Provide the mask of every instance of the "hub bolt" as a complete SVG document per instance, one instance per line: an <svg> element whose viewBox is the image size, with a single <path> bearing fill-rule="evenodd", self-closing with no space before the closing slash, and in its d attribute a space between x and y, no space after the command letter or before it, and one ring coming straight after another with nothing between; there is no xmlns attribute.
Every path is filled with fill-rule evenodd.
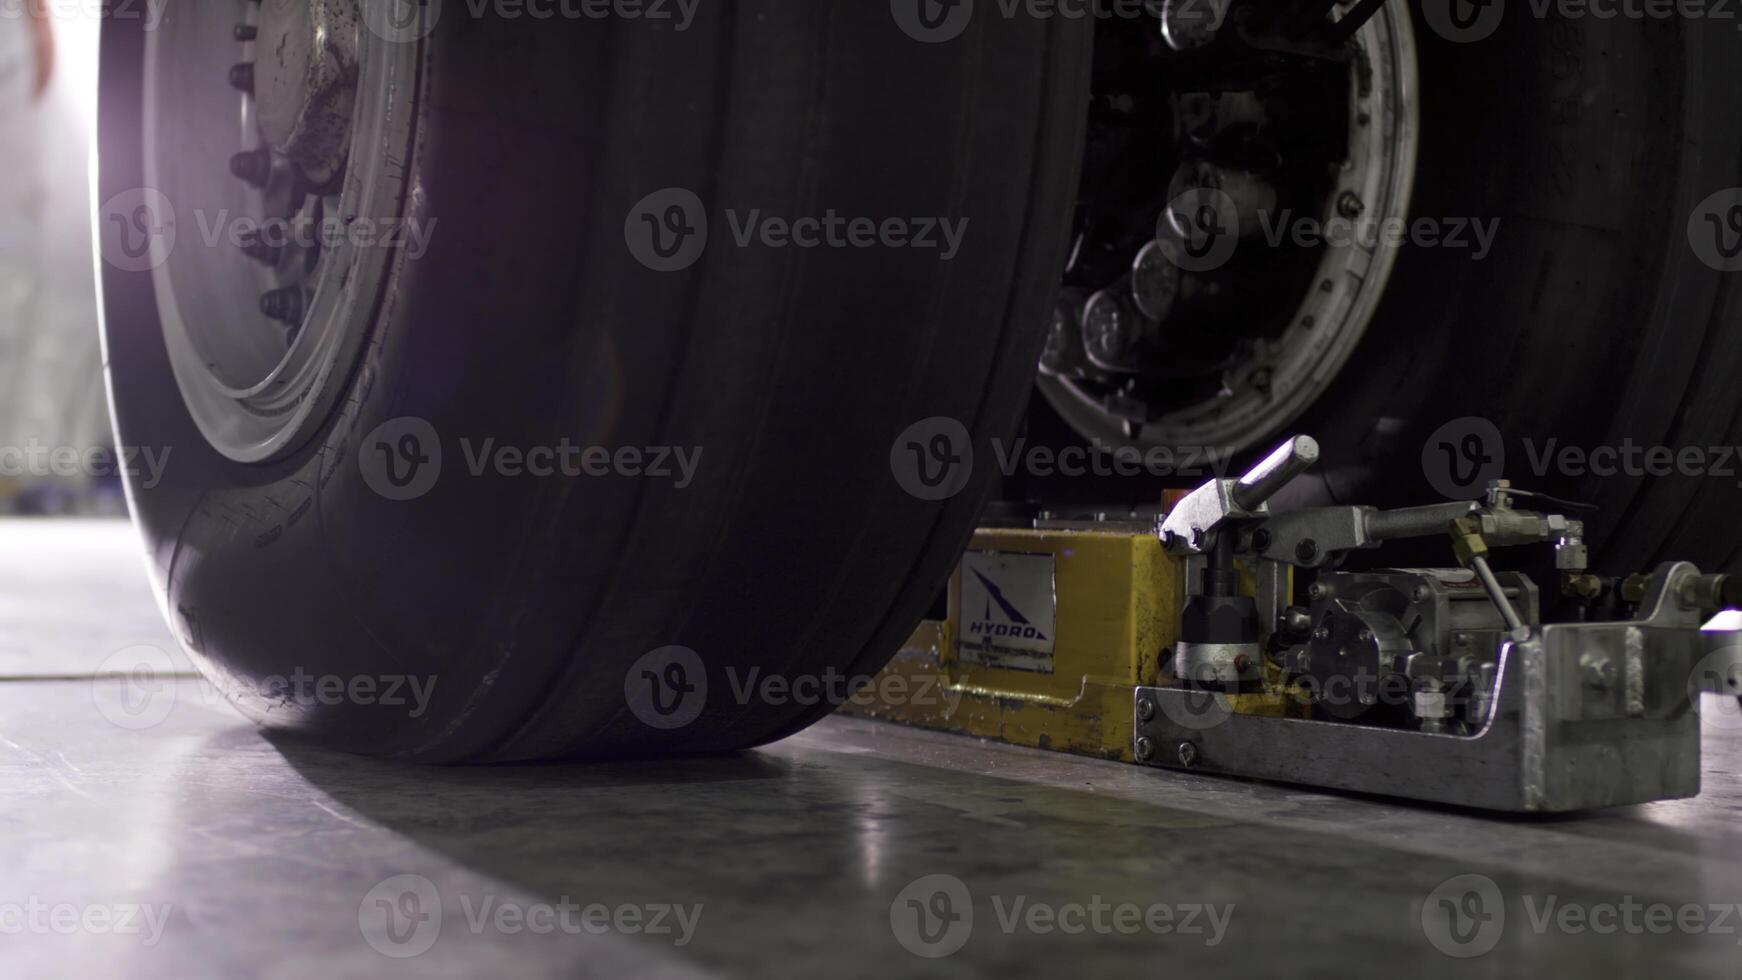
<svg viewBox="0 0 1742 980"><path fill-rule="evenodd" d="M1115 295L1107 290L1093 295L1084 307L1081 332L1085 350L1091 360L1105 367L1114 367L1126 356L1133 344L1128 319Z"/></svg>
<svg viewBox="0 0 1742 980"><path fill-rule="evenodd" d="M1180 268L1167 258L1160 244L1152 239L1138 254L1132 270L1132 297L1139 311L1147 318L1158 321L1167 320L1173 311L1181 289Z"/></svg>
<svg viewBox="0 0 1742 980"><path fill-rule="evenodd" d="M268 265L276 265L282 254L282 248L265 243L260 232L256 230L246 230L240 236L240 249L244 255Z"/></svg>
<svg viewBox="0 0 1742 980"><path fill-rule="evenodd" d="M254 65L250 63L240 63L231 67L228 76L229 84L238 91L249 94L253 93L255 86L255 74Z"/></svg>
<svg viewBox="0 0 1742 980"><path fill-rule="evenodd" d="M263 188L269 179L272 167L272 157L269 149L262 147L259 149L235 154L230 161L230 171L235 177L256 188Z"/></svg>
<svg viewBox="0 0 1742 980"><path fill-rule="evenodd" d="M293 326L300 326L304 312L304 304L302 291L298 286L269 291L261 296L260 311L269 318Z"/></svg>

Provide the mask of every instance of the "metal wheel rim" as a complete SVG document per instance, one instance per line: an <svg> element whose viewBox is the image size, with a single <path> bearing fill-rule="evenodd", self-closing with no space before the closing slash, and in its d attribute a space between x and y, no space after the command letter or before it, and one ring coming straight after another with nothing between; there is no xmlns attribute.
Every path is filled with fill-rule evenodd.
<svg viewBox="0 0 1742 980"><path fill-rule="evenodd" d="M1307 296L1302 298L1284 334L1270 345L1268 396L1252 385L1227 386L1220 397L1150 419L1136 433L1103 408L1098 397L1069 379L1043 375L1037 380L1042 393L1077 432L1109 444L1148 447L1212 447L1227 453L1262 447L1328 392L1370 325L1395 265L1397 249L1381 244L1372 250L1359 246L1327 248ZM1347 189L1367 204L1362 220L1408 219L1419 142L1418 73L1416 48L1407 5L1391 0L1355 35L1375 73L1368 99L1351 90L1352 121L1365 112L1373 125L1351 124L1351 166L1340 178L1334 199Z"/></svg>
<svg viewBox="0 0 1742 980"><path fill-rule="evenodd" d="M293 338L274 349L273 332L286 330L260 311L260 296L280 285L276 274L233 247L237 229L265 217L264 195L231 176L228 158L261 142L251 97L225 84L230 65L252 57L254 45L237 40L232 32L255 17L259 4L180 0L166 5L159 28L147 38L144 73L145 184L172 210L179 233L172 249L151 259L159 319L178 389L191 418L213 449L238 463L261 463L284 457L305 444L324 424L365 344L395 247L381 242L342 241L323 251L310 276L312 292ZM344 228L401 229L407 202L404 172L409 153L419 46L365 28L358 17L358 79L348 167L330 198Z"/></svg>

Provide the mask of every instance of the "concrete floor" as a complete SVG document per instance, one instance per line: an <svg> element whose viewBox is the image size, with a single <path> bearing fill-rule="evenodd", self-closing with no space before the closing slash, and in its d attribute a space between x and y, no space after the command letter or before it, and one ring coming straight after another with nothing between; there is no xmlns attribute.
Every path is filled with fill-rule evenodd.
<svg viewBox="0 0 1742 980"><path fill-rule="evenodd" d="M1621 975L1742 977L1742 756L1734 735L1708 738L1704 797L1570 818L1521 820L1131 768L840 719L741 758L596 767L398 768L266 739L190 676L93 680L110 653L143 643L170 650L124 525L0 523L0 940L0 976L202 977L783 976L1368 977ZM1446 909L1475 881L1488 929L1447 934Z"/></svg>

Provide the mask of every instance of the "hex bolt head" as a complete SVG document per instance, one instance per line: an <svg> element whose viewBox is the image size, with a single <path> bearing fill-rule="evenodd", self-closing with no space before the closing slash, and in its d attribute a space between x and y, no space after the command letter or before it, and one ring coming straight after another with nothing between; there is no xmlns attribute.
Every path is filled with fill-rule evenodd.
<svg viewBox="0 0 1742 980"><path fill-rule="evenodd" d="M1357 195L1350 191L1344 191L1337 199L1337 212L1344 218L1353 219L1359 216L1364 210L1364 203Z"/></svg>
<svg viewBox="0 0 1742 980"><path fill-rule="evenodd" d="M1136 742L1135 747L1135 755L1138 760L1143 762L1147 762L1153 759L1155 750L1153 741L1147 737L1139 737Z"/></svg>
<svg viewBox="0 0 1742 980"><path fill-rule="evenodd" d="M1084 345L1092 358L1104 361L1116 361L1124 356L1130 346L1131 327L1117 299L1109 292L1103 291L1093 295L1083 308L1081 331Z"/></svg>
<svg viewBox="0 0 1742 980"><path fill-rule="evenodd" d="M1195 745L1189 742L1182 742L1177 745L1176 756L1180 765L1189 768L1194 766L1198 760L1198 751Z"/></svg>
<svg viewBox="0 0 1742 980"><path fill-rule="evenodd" d="M228 79L230 86L238 91L248 94L253 94L255 86L255 66L251 63L244 62L232 66L228 73Z"/></svg>
<svg viewBox="0 0 1742 980"><path fill-rule="evenodd" d="M282 255L282 248L266 243L259 231L250 229L239 234L240 249L244 255L268 265L276 265Z"/></svg>
<svg viewBox="0 0 1742 980"><path fill-rule="evenodd" d="M1146 722L1153 720L1156 713L1156 706L1153 700L1148 697L1143 697L1138 700L1137 705L1137 715L1140 720Z"/></svg>
<svg viewBox="0 0 1742 980"><path fill-rule="evenodd" d="M1320 626L1313 631L1312 635L1315 640L1325 641L1331 638L1331 630L1326 626Z"/></svg>
<svg viewBox="0 0 1742 980"><path fill-rule="evenodd" d="M300 325L304 312L304 304L302 291L298 286L270 291L262 295L260 303L261 312L269 318L293 326Z"/></svg>
<svg viewBox="0 0 1742 980"><path fill-rule="evenodd" d="M272 162L271 151L263 147L256 150L237 153L230 159L229 168L233 176L256 188L264 187L270 177Z"/></svg>

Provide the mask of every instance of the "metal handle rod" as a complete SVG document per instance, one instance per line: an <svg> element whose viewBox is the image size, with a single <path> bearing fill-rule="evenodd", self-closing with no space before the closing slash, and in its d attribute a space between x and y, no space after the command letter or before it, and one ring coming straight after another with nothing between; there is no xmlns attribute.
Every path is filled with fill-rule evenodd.
<svg viewBox="0 0 1742 980"><path fill-rule="evenodd" d="M1315 439L1305 435L1292 438L1274 451L1264 460L1238 480L1231 493L1232 501L1243 510L1255 510L1292 480L1318 461L1321 452Z"/></svg>
<svg viewBox="0 0 1742 980"><path fill-rule="evenodd" d="M1365 532L1368 539L1375 542L1437 536L1445 533L1452 521L1475 514L1481 507L1475 500L1382 511L1372 511L1365 516Z"/></svg>
<svg viewBox="0 0 1742 980"><path fill-rule="evenodd" d="M1484 556L1477 555L1470 558L1470 563L1488 594L1499 611L1509 630L1516 635L1526 630L1525 624L1501 586Z"/></svg>

